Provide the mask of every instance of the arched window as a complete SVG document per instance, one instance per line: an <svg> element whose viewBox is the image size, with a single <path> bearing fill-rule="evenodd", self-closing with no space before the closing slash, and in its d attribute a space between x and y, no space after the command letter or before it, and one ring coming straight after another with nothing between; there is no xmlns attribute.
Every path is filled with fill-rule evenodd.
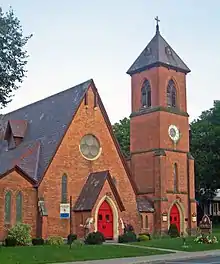
<svg viewBox="0 0 220 264"><path fill-rule="evenodd" d="M9 190L5 195L5 222L6 224L10 224L11 220L11 193Z"/></svg>
<svg viewBox="0 0 220 264"><path fill-rule="evenodd" d="M148 80L144 80L146 81L144 82L141 90L141 106L144 107L150 107L151 105L151 89L150 84Z"/></svg>
<svg viewBox="0 0 220 264"><path fill-rule="evenodd" d="M141 219L141 228L144 228L143 215L142 214L140 215Z"/></svg>
<svg viewBox="0 0 220 264"><path fill-rule="evenodd" d="M148 226L148 216L146 214L145 219L145 227L147 230Z"/></svg>
<svg viewBox="0 0 220 264"><path fill-rule="evenodd" d="M63 203L67 203L67 176L65 173L62 177L62 183L61 198L61 202Z"/></svg>
<svg viewBox="0 0 220 264"><path fill-rule="evenodd" d="M23 193L19 192L16 197L16 222L22 222L22 194Z"/></svg>
<svg viewBox="0 0 220 264"><path fill-rule="evenodd" d="M177 105L176 106L177 102L177 94L175 85L173 80L170 80L168 84L167 91L167 105L170 107L176 107Z"/></svg>
<svg viewBox="0 0 220 264"><path fill-rule="evenodd" d="M174 165L173 177L174 175L174 191L175 193L178 192L178 168L176 162Z"/></svg>

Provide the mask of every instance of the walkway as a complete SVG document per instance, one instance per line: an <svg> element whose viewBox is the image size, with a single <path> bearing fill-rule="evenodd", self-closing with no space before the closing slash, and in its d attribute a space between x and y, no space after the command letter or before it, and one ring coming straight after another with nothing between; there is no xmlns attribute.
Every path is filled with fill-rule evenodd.
<svg viewBox="0 0 220 264"><path fill-rule="evenodd" d="M128 244L118 243L110 242L105 243L103 244L108 244L120 246L134 247L137 248L150 249L166 252L170 252L175 253L182 252L184 251L181 251L170 249L157 248L153 247L149 247L137 245Z"/></svg>

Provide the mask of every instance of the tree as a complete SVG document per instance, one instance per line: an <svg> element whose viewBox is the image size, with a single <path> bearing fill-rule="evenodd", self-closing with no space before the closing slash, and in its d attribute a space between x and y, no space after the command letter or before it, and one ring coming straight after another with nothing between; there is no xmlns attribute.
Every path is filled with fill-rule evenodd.
<svg viewBox="0 0 220 264"><path fill-rule="evenodd" d="M215 194L217 189L220 188L220 147L220 102L215 100L214 107L206 111L202 112L199 118L191 123L191 141L190 148L191 152L195 159L195 168L196 190L196 196L202 203L207 202L212 199Z"/></svg>
<svg viewBox="0 0 220 264"><path fill-rule="evenodd" d="M113 126L113 130L116 137L118 141L121 148L122 152L126 158L127 157L130 155L130 120L129 118L125 118L119 121L119 122L114 124Z"/></svg>
<svg viewBox="0 0 220 264"><path fill-rule="evenodd" d="M0 7L0 108L5 107L11 100L12 95L13 91L19 88L18 84L22 82L26 72L25 67L28 57L27 52L24 48L28 41L32 35L25 37L24 38L22 28L19 19L15 16L11 7L8 12L4 13Z"/></svg>

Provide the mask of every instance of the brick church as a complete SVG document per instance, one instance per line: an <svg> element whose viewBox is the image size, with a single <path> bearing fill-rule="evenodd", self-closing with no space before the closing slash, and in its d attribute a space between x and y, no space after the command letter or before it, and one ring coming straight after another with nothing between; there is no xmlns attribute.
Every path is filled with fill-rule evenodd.
<svg viewBox="0 0 220 264"><path fill-rule="evenodd" d="M33 236L41 236L45 238L57 235L65 237L71 232L76 233L79 237L83 237L85 233L85 226L90 231L97 230L101 232L109 239L116 239L123 231L125 224L131 224L134 228L136 233L146 232L163 234L167 232L171 223L175 223L180 232L190 232L196 228L196 205L194 197L194 161L189 151L189 124L187 111L186 88L186 75L190 70L161 35L157 23L155 35L127 72L131 78L131 98L132 102L130 132L130 150L131 154L128 161L124 158L114 134L106 111L93 80L89 80L74 87L4 115L0 116L0 241L4 239L9 228L18 222L31 224Z"/></svg>

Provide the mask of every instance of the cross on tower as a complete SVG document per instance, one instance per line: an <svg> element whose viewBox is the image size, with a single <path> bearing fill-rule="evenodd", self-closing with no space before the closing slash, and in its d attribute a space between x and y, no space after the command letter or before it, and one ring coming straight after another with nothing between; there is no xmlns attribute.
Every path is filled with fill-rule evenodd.
<svg viewBox="0 0 220 264"><path fill-rule="evenodd" d="M156 22L157 20L157 24L158 26L160 21L157 15L155 18Z"/></svg>
<svg viewBox="0 0 220 264"><path fill-rule="evenodd" d="M157 24L156 25L156 32L159 32L159 23L160 21L157 15L155 18Z"/></svg>

